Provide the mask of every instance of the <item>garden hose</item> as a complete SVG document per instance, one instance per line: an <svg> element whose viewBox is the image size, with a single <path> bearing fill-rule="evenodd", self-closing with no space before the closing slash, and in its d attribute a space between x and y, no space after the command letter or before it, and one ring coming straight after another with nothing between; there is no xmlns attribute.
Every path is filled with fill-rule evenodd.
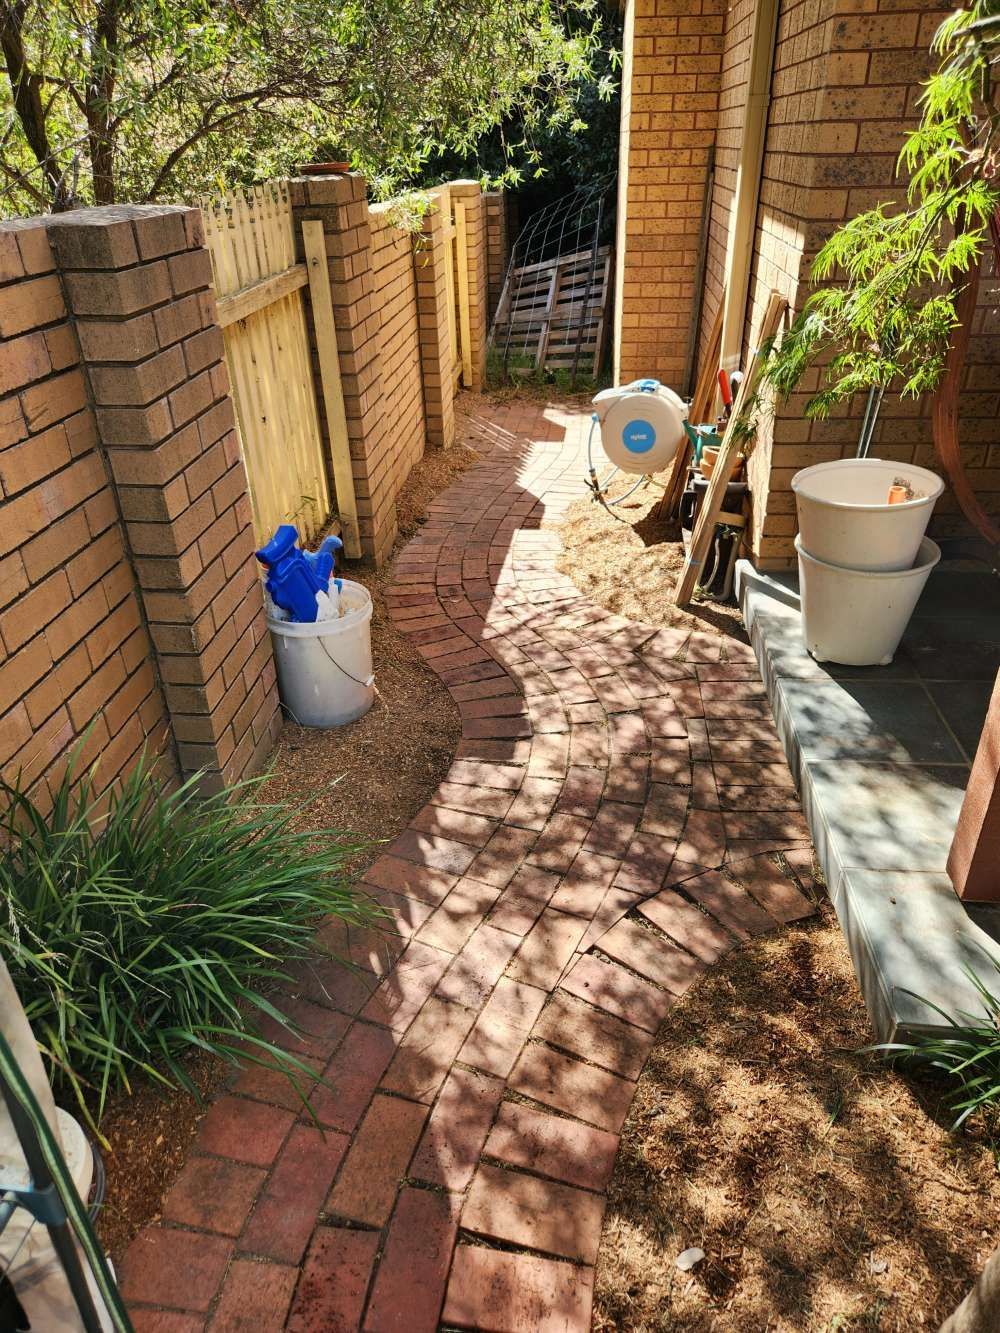
<svg viewBox="0 0 1000 1333"><path fill-rule="evenodd" d="M35 1213L46 1225L55 1251L61 1262L87 1333L102 1333L104 1325L97 1311L73 1238L83 1252L115 1333L134 1333L134 1329L103 1251L94 1232L87 1210L81 1201L56 1138L18 1064L4 1035L0 1031L0 1089L21 1144L37 1198L44 1200L46 1217Z"/></svg>
<svg viewBox="0 0 1000 1333"><path fill-rule="evenodd" d="M620 496L611 501L606 496L607 487L620 470L616 465L602 481L598 479L593 461L592 447L594 428L597 422L597 414L592 414L587 446L588 479L587 483L594 499L600 502L610 513L610 507L621 504L650 479L646 475L640 476L636 483Z"/></svg>

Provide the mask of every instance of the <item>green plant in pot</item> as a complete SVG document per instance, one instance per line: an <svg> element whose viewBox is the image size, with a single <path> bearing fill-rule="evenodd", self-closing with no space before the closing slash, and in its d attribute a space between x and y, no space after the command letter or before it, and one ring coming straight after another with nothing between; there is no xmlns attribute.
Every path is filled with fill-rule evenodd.
<svg viewBox="0 0 1000 1333"><path fill-rule="evenodd" d="M235 1063L248 1061L278 1068L300 1086L300 1075L311 1082L315 1072L258 1031L263 1018L292 1030L275 993L289 979L288 966L315 953L315 928L330 917L360 925L372 920L372 911L349 885L345 869L361 847L335 830L302 829L303 805L262 803L259 778L212 795L202 795L198 775L175 787L160 782L154 762L145 756L110 792L103 794L94 771L79 776L71 762L48 810L19 781L0 784L0 947L56 1089L72 1089L91 1125L98 1125L110 1090L128 1088L135 1073L196 1092L185 1067L185 1056L203 1050Z"/></svg>

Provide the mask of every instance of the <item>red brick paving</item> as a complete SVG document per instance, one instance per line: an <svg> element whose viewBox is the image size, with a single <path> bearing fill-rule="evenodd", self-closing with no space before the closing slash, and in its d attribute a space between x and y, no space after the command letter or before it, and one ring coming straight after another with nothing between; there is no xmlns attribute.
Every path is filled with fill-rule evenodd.
<svg viewBox="0 0 1000 1333"><path fill-rule="evenodd" d="M122 1287L139 1330L154 1333L246 1328L313 1333L451 1328L566 1333L589 1328L594 1264L618 1134L657 1028L686 987L736 944L810 913L811 853L794 790L749 648L731 637L633 624L592 605L555 568L559 537L538 525L583 492L583 441L590 417L535 403L515 403L472 418L470 439L484 460L431 504L428 520L397 561L387 598L393 618L454 696L463 717L463 737L450 770L425 807L367 871L363 884L386 912L377 930L326 929L323 939L353 966L323 957L296 968L285 1006L307 1034L301 1039L271 1024L268 1032L322 1073L311 1100L319 1129L273 1077L243 1070L205 1115L191 1158L164 1202L162 1221L140 1233L122 1264Z"/></svg>

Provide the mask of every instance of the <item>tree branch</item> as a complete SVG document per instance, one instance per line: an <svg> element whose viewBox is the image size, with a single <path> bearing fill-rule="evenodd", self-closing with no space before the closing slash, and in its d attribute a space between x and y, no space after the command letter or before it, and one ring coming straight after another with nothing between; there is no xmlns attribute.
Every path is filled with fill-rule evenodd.
<svg viewBox="0 0 1000 1333"><path fill-rule="evenodd" d="M14 108L29 147L39 165L50 191L50 197L45 199L45 205L58 212L72 206L73 202L65 188L64 175L54 157L48 135L47 119L41 93L43 79L30 68L24 44L23 28L25 17L25 6L22 1L0 0L0 42L10 83Z"/></svg>
<svg viewBox="0 0 1000 1333"><path fill-rule="evenodd" d="M166 184L172 172L183 155L208 135L242 117L245 113L245 106L240 106L213 120L209 120L204 117L197 129L169 153L146 194L144 202L153 202Z"/></svg>

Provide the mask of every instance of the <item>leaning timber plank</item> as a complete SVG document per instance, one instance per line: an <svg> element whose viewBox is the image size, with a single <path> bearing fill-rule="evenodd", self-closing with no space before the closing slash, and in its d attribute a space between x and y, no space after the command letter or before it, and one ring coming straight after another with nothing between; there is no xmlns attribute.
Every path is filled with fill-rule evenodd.
<svg viewBox="0 0 1000 1333"><path fill-rule="evenodd" d="M302 229L323 395L325 404L338 511L344 531L345 554L350 558L360 558L362 553L345 405L340 373L339 359L323 227L321 221L303 221Z"/></svg>
<svg viewBox="0 0 1000 1333"><path fill-rule="evenodd" d="M304 263L298 263L291 266L279 273L254 282L231 294L217 298L218 324L224 328L260 310L305 286L310 279Z"/></svg>
<svg viewBox="0 0 1000 1333"><path fill-rule="evenodd" d="M715 316L688 413L688 420L692 426L702 425L710 411L716 391L725 299L723 291ZM692 453L692 445L685 434L675 457L673 467L662 499L656 510L657 518L670 519L678 509L688 463Z"/></svg>
<svg viewBox="0 0 1000 1333"><path fill-rule="evenodd" d="M748 372L741 383L701 508L689 550L676 585L674 599L676 604L685 605L690 601L711 542L717 521L736 462L739 450L736 428L745 405L753 396L762 366L761 348L776 334L787 306L785 298L772 290L758 337L758 345Z"/></svg>

